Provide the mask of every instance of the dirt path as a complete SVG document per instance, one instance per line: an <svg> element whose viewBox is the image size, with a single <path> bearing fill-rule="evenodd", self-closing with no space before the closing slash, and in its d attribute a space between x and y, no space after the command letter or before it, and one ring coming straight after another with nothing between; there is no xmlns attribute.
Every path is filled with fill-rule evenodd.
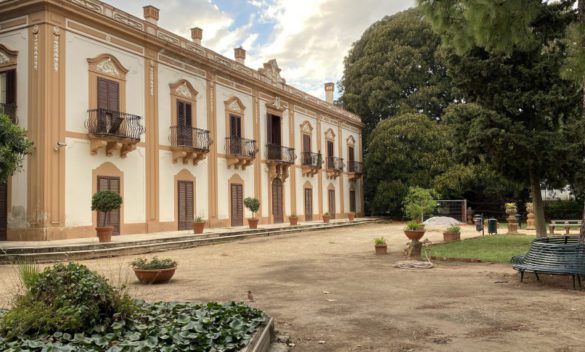
<svg viewBox="0 0 585 352"><path fill-rule="evenodd" d="M526 283L520 284L517 276L509 265L438 263L434 269L414 271L395 269L391 265L402 258L401 250L406 241L400 225L372 224L357 227L250 240L158 254L176 259L180 266L175 278L170 285L140 286L136 284L128 265L132 257L87 261L83 263L108 275L115 281L129 279L132 294L148 300L177 300L201 302L211 300L246 300L248 289L254 293L255 305L276 319L277 329L290 336L296 346L293 351L323 352L336 351L454 351L471 352L514 351L549 351L562 352L585 351L585 335L581 332L585 322L584 292L570 290L570 278L543 278L544 284L535 283L530 275ZM0 291L4 305L8 302L9 293L14 284L14 268L3 266L0 270ZM383 257L373 255L373 238L381 235L388 239L392 254ZM436 241L440 236L440 232L432 232L427 236ZM472 229L466 228L465 236L473 235Z"/></svg>

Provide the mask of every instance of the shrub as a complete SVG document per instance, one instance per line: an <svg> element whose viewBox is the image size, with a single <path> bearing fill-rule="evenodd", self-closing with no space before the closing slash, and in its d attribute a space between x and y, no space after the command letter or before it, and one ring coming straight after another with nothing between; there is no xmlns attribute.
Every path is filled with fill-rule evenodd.
<svg viewBox="0 0 585 352"><path fill-rule="evenodd" d="M177 262L169 258L161 259L155 256L149 261L148 259L140 258L137 259L132 262L131 265L133 268L145 270L164 269L174 268L177 267Z"/></svg>
<svg viewBox="0 0 585 352"><path fill-rule="evenodd" d="M574 200L554 200L550 201L545 201L544 204L545 212L545 216L547 220L572 220L581 219L583 215L583 202L578 201Z"/></svg>
<svg viewBox="0 0 585 352"><path fill-rule="evenodd" d="M424 221L424 214L429 214L433 212L437 206L437 203L435 199L436 193L430 189L426 189L418 187L410 187L408 193L403 202L404 206L404 210L406 214L410 219Z"/></svg>
<svg viewBox="0 0 585 352"><path fill-rule="evenodd" d="M385 245L386 243L386 241L384 237L378 237L380 238L375 238L374 241L375 245Z"/></svg>
<svg viewBox="0 0 585 352"><path fill-rule="evenodd" d="M114 210L119 209L123 201L120 195L115 192L107 190L109 191L100 191L94 194L92 198L91 209L94 211L104 212L106 215L110 212ZM103 226L106 226L106 222L107 216L103 216Z"/></svg>
<svg viewBox="0 0 585 352"><path fill-rule="evenodd" d="M250 197L248 197L244 199L244 204L246 207L246 208L250 210L252 214L252 218L255 218L255 214L258 210L260 206L260 203L258 199Z"/></svg>
<svg viewBox="0 0 585 352"><path fill-rule="evenodd" d="M30 263L19 263L18 266L18 272L21 282L26 289L30 289L38 280L40 274L38 266L34 264Z"/></svg>
<svg viewBox="0 0 585 352"><path fill-rule="evenodd" d="M460 227L456 226L451 226L446 229L446 232L451 233L459 234L461 231Z"/></svg>
<svg viewBox="0 0 585 352"><path fill-rule="evenodd" d="M0 319L0 332L4 336L11 337L23 335L50 334L58 332L76 333L86 331L99 324L110 324L116 320L124 318L133 312L134 305L128 295L119 290L112 287L105 278L82 265L70 263L66 265L58 264L47 268L33 281L25 294L17 297L15 306Z"/></svg>
<svg viewBox="0 0 585 352"><path fill-rule="evenodd" d="M405 225L405 230L410 231L416 231L421 230L423 229L423 225L415 221L410 221L412 222L407 223L406 227Z"/></svg>
<svg viewBox="0 0 585 352"><path fill-rule="evenodd" d="M199 216L195 218L194 222L197 223L203 223L205 222L205 218L204 220L201 216Z"/></svg>

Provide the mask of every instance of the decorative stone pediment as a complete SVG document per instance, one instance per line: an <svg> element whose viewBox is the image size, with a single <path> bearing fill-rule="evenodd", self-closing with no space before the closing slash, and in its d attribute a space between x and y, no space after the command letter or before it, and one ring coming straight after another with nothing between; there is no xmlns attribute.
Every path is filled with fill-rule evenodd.
<svg viewBox="0 0 585 352"><path fill-rule="evenodd" d="M346 140L347 145L350 146L355 146L355 140L353 136L349 136Z"/></svg>
<svg viewBox="0 0 585 352"><path fill-rule="evenodd" d="M232 97L225 101L225 109L230 112L237 113L235 114L243 115L245 110L245 106L244 105L239 98L235 97Z"/></svg>
<svg viewBox="0 0 585 352"><path fill-rule="evenodd" d="M281 101L280 97L276 96L272 102L266 104L267 108L281 112L285 110L285 108Z"/></svg>
<svg viewBox="0 0 585 352"><path fill-rule="evenodd" d="M331 128L330 128L325 132L325 136L327 140L335 140L335 134Z"/></svg>
<svg viewBox="0 0 585 352"><path fill-rule="evenodd" d="M276 59L272 59L262 65L264 67L257 70L263 75L269 78L273 81L277 83L285 84L287 82L280 75L281 70L278 66Z"/></svg>
<svg viewBox="0 0 585 352"><path fill-rule="evenodd" d="M191 84L191 83L186 80L182 79L174 83L169 84L170 90L171 88L171 93L180 98L184 98L188 100L195 100L198 93Z"/></svg>
<svg viewBox="0 0 585 352"><path fill-rule="evenodd" d="M107 54L102 54L94 58L87 59L89 65L89 69L100 74L111 76L118 79L124 79L128 71L114 56Z"/></svg>
<svg viewBox="0 0 585 352"><path fill-rule="evenodd" d="M304 121L300 126L303 134L312 134L313 128L309 121Z"/></svg>
<svg viewBox="0 0 585 352"><path fill-rule="evenodd" d="M16 63L17 53L19 52L8 49L5 45L0 44L0 66L2 66L15 65Z"/></svg>

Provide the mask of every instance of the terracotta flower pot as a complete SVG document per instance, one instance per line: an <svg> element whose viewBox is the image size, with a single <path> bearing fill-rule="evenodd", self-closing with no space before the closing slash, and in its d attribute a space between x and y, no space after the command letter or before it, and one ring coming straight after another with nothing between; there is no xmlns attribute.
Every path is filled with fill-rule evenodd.
<svg viewBox="0 0 585 352"><path fill-rule="evenodd" d="M405 235L411 240L413 241L417 241L421 239L424 235L425 234L425 230L424 229L422 230L404 230Z"/></svg>
<svg viewBox="0 0 585 352"><path fill-rule="evenodd" d="M113 227L109 226L110 227L96 227L97 236L99 240L100 243L105 242L111 242L113 230Z"/></svg>
<svg viewBox="0 0 585 352"><path fill-rule="evenodd" d="M141 283L146 284L154 284L165 283L169 282L175 273L176 267L172 268L162 269L143 269L133 268L136 276Z"/></svg>
<svg viewBox="0 0 585 352"><path fill-rule="evenodd" d="M444 241L444 242L448 242L459 241L460 239L460 233L445 232L443 233Z"/></svg>
<svg viewBox="0 0 585 352"><path fill-rule="evenodd" d="M202 234L204 230L205 224L205 222L193 222L193 229L195 234Z"/></svg>
<svg viewBox="0 0 585 352"><path fill-rule="evenodd" d="M355 217L355 213L348 213L347 216L350 222L354 221Z"/></svg>
<svg viewBox="0 0 585 352"><path fill-rule="evenodd" d="M294 218L292 215L290 218L289 216L289 221L291 226L293 225L297 225L298 223L298 217L294 216Z"/></svg>
<svg viewBox="0 0 585 352"><path fill-rule="evenodd" d="M375 254L378 255L386 255L387 253L387 244L383 244L383 245L376 244L375 247Z"/></svg>
<svg viewBox="0 0 585 352"><path fill-rule="evenodd" d="M329 223L330 219L330 216L328 215L323 215L323 222L325 223Z"/></svg>
<svg viewBox="0 0 585 352"><path fill-rule="evenodd" d="M251 229L257 229L258 224L259 220L260 219L252 218L248 218L248 222L250 230Z"/></svg>

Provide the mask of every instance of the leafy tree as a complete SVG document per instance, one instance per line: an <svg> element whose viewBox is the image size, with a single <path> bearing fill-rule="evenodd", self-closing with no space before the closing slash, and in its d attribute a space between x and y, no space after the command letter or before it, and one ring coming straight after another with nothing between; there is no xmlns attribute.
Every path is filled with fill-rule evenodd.
<svg viewBox="0 0 585 352"><path fill-rule="evenodd" d="M449 81L444 66L436 52L437 48L440 44L440 38L422 18L420 14L415 8L382 19L368 28L359 41L355 42L344 62L344 75L340 83L342 95L340 101L345 108L361 116L365 126L364 133L366 140L379 121L405 112L421 113L438 120L442 111L452 100Z"/></svg>
<svg viewBox="0 0 585 352"><path fill-rule="evenodd" d="M419 187L410 187L408 193L404 199L404 210L406 215L411 219L422 222L425 214L430 214L437 208L438 204L436 200L437 195L435 191L431 189L427 189Z"/></svg>
<svg viewBox="0 0 585 352"><path fill-rule="evenodd" d="M574 157L580 154L583 146L583 126L578 117L580 104L576 86L560 79L559 72L569 53L562 39L567 28L576 18L571 6L575 1L544 2L538 0L494 1L450 0L445 1L419 0L420 7L448 46L452 47L459 55L449 55L447 63L454 85L465 101L474 103L457 106L447 110L445 119L455 127L461 155L469 159L481 156L498 171L514 181L530 180L536 215L537 234L545 235L544 213L540 193L540 182L558 183L569 181L571 172L582 160Z"/></svg>
<svg viewBox="0 0 585 352"><path fill-rule="evenodd" d="M255 213L259 210L260 206L260 203L258 199L250 197L247 197L244 199L244 203L245 207L249 209L252 214L252 218L255 218Z"/></svg>
<svg viewBox="0 0 585 352"><path fill-rule="evenodd" d="M105 213L101 226L104 227L106 226L107 215L112 211L120 208L122 204L123 200L121 196L117 193L109 190L101 191L95 193L92 198L91 207L92 211L97 211Z"/></svg>
<svg viewBox="0 0 585 352"><path fill-rule="evenodd" d="M365 170L367 181L365 185L366 200L371 211L375 214L384 214L389 213L395 216L401 215L403 200L411 186L417 186L425 188L431 188L436 176L442 174L449 165L450 161L445 126L421 114L406 113L380 122L372 132L365 161Z"/></svg>
<svg viewBox="0 0 585 352"><path fill-rule="evenodd" d="M32 152L32 142L26 137L26 131L12 122L8 116L0 113L0 183L7 181L8 177L12 175L21 168L24 157Z"/></svg>

